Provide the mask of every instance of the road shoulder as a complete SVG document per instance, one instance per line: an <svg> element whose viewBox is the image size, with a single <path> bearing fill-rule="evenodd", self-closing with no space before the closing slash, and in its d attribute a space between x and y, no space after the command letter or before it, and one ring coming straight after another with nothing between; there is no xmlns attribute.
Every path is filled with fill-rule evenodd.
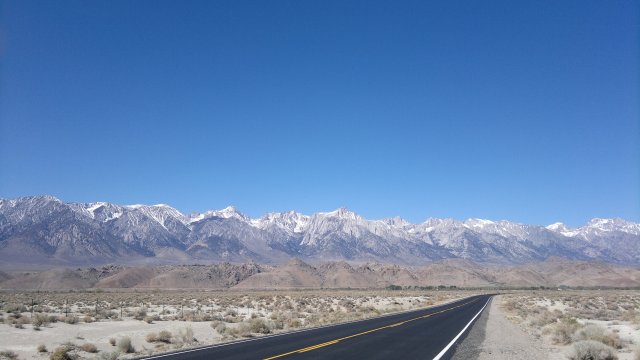
<svg viewBox="0 0 640 360"><path fill-rule="evenodd" d="M484 360L493 359L503 360L534 359L549 359L548 352L544 351L544 347L539 341L526 333L515 324L509 321L500 308L502 299L500 295L493 297L490 304L473 326L469 333L458 347L451 358L455 360L472 359Z"/></svg>

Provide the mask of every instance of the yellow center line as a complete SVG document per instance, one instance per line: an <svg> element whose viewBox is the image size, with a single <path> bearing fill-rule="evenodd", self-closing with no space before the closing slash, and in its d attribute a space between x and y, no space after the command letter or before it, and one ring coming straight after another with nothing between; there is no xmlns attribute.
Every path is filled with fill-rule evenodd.
<svg viewBox="0 0 640 360"><path fill-rule="evenodd" d="M295 350L263 359L264 360L270 360L279 358L298 353L302 353L338 343L340 341L371 333L385 329L400 326L409 322L430 317L434 315L446 312L463 306L476 301L479 299L474 299L474 300L449 308L429 314L410 319L400 322L380 327L362 332L347 336L322 343Z"/></svg>
<svg viewBox="0 0 640 360"><path fill-rule="evenodd" d="M338 342L340 340L334 340L332 341L327 342L317 345L313 346L299 350L296 352L300 353L313 350L318 348L326 346L331 345Z"/></svg>

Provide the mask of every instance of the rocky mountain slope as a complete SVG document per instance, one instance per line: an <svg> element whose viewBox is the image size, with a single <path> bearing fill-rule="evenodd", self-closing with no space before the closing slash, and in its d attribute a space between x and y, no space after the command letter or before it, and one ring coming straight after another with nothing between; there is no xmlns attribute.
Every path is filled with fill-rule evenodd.
<svg viewBox="0 0 640 360"><path fill-rule="evenodd" d="M379 262L409 265L420 265L451 258L471 260L478 263L517 264L543 260L553 256L577 260L592 260L622 264L640 265L640 225L620 219L594 219L583 227L571 229L559 223L547 227L514 223L509 221L429 219L419 224L412 224L400 218L368 220L346 209L308 215L293 212L269 213L259 218L250 218L232 207L188 216L167 205L133 205L123 206L102 202L83 204L63 202L51 196L35 196L13 199L0 199L0 261L7 266L92 265L113 263L122 264L170 264L232 262L256 262L264 264L280 264L297 257L305 261L347 261L352 263Z"/></svg>
<svg viewBox="0 0 640 360"><path fill-rule="evenodd" d="M614 287L640 287L640 269L596 262L574 261L557 258L551 258L546 261L514 266L480 265L467 260L453 259L442 260L423 266L414 267L391 264L369 263L354 265L343 262L325 262L312 265L295 258L280 266L266 266L253 263L241 264L222 263L211 265L171 265L134 267L110 266L72 269L60 268L43 271L15 272L5 272L0 279L0 289L80 289L93 288L214 289L261 290L271 289L366 288L383 288L393 284L405 287L420 286L495 287L505 286L516 287L560 286L583 287L605 286Z"/></svg>

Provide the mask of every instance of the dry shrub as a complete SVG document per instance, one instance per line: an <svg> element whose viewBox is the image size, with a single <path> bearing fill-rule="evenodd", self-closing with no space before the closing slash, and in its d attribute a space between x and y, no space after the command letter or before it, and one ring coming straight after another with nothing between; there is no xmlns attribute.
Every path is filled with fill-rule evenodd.
<svg viewBox="0 0 640 360"><path fill-rule="evenodd" d="M73 315L68 315L70 316L65 317L64 322L68 324L76 324L79 322L79 318L77 316Z"/></svg>
<svg viewBox="0 0 640 360"><path fill-rule="evenodd" d="M91 343L86 343L82 345L79 348L86 352L91 353L95 353L98 351L96 345L95 345Z"/></svg>
<svg viewBox="0 0 640 360"><path fill-rule="evenodd" d="M583 340L575 343L573 347L573 353L568 357L572 360L616 360L618 359L614 349L608 346L596 341L590 340Z"/></svg>
<svg viewBox="0 0 640 360"><path fill-rule="evenodd" d="M575 319L571 318L562 318L561 321L555 324L551 325L551 337L552 341L556 344L560 344L565 345L572 343L574 334L580 325Z"/></svg>
<svg viewBox="0 0 640 360"><path fill-rule="evenodd" d="M118 319L119 317L119 313L115 311L101 311L100 313L100 317L106 319Z"/></svg>
<svg viewBox="0 0 640 360"><path fill-rule="evenodd" d="M220 334L224 334L226 329L226 325L224 322L220 321L212 321L210 325L214 330Z"/></svg>
<svg viewBox="0 0 640 360"><path fill-rule="evenodd" d="M239 336L249 336L250 332L247 325L243 323L242 323L235 327L227 327L226 325L222 329L222 333L224 336L228 336L234 338L238 337Z"/></svg>
<svg viewBox="0 0 640 360"><path fill-rule="evenodd" d="M110 338L109 341L110 345L112 346L116 346L116 339L114 338Z"/></svg>
<svg viewBox="0 0 640 360"><path fill-rule="evenodd" d="M6 322L7 324L12 325L16 328L20 329L24 329L24 325L30 323L30 320L26 317L19 315L18 316L14 316L7 319Z"/></svg>
<svg viewBox="0 0 640 360"><path fill-rule="evenodd" d="M149 333L146 337L146 341L151 343L156 342L171 343L172 333L166 330L162 330L159 334L153 333Z"/></svg>
<svg viewBox="0 0 640 360"><path fill-rule="evenodd" d="M45 314L41 314L35 313L32 320L32 325L35 327L40 327L49 325L50 321L49 315Z"/></svg>
<svg viewBox="0 0 640 360"><path fill-rule="evenodd" d="M158 341L166 343L170 343L173 336L172 333L166 330L162 330L158 335Z"/></svg>
<svg viewBox="0 0 640 360"><path fill-rule="evenodd" d="M21 304L10 303L5 305L5 309L4 309L6 313L18 313L27 312L28 310L26 306Z"/></svg>
<svg viewBox="0 0 640 360"><path fill-rule="evenodd" d="M134 315L134 319L137 320L144 320L144 319L147 315L147 309L143 307L143 308L138 309Z"/></svg>
<svg viewBox="0 0 640 360"><path fill-rule="evenodd" d="M256 333L267 334L271 333L271 328L263 319L259 318L256 318L249 320L249 328L252 333Z"/></svg>
<svg viewBox="0 0 640 360"><path fill-rule="evenodd" d="M617 334L607 333L605 329L598 325L593 324L589 324L584 327L576 332L574 336L575 340L593 340L614 348L621 348L622 346L621 340Z"/></svg>
<svg viewBox="0 0 640 360"><path fill-rule="evenodd" d="M543 308L539 308L532 310L538 315L533 315L532 319L530 320L530 324L535 327L540 328L553 323L557 322L557 315Z"/></svg>
<svg viewBox="0 0 640 360"><path fill-rule="evenodd" d="M40 344L39 346L38 344L37 350L39 353L43 353L48 351L45 345L44 344Z"/></svg>
<svg viewBox="0 0 640 360"><path fill-rule="evenodd" d="M18 358L18 356L15 352L11 351L0 351L0 359L14 360Z"/></svg>
<svg viewBox="0 0 640 360"><path fill-rule="evenodd" d="M298 318L292 318L287 321L287 326L290 328L298 328L302 326L302 324Z"/></svg>
<svg viewBox="0 0 640 360"><path fill-rule="evenodd" d="M134 353L135 349L132 344L131 339L128 337L123 337L118 341L117 346L119 351L123 353Z"/></svg>
<svg viewBox="0 0 640 360"><path fill-rule="evenodd" d="M50 360L73 360L76 358L75 356L70 354L70 351L73 349L69 346L64 345L57 348L53 352L50 357Z"/></svg>
<svg viewBox="0 0 640 360"><path fill-rule="evenodd" d="M156 342L158 337L158 334L157 334L153 332L147 334L145 338L146 341L150 343Z"/></svg>
<svg viewBox="0 0 640 360"><path fill-rule="evenodd" d="M283 329L285 327L285 323L286 319L284 315L278 312L271 313L270 320L271 318L270 323L272 327L272 329L279 330Z"/></svg>
<svg viewBox="0 0 640 360"><path fill-rule="evenodd" d="M184 329L184 330L179 331L178 336L179 340L184 344L191 345L195 342L197 341L194 337L193 331L191 326L187 325Z"/></svg>

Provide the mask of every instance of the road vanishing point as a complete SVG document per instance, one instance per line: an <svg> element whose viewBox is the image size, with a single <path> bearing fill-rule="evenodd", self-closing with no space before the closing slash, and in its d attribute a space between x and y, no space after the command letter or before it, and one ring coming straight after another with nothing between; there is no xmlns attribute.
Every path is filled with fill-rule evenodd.
<svg viewBox="0 0 640 360"><path fill-rule="evenodd" d="M337 360L348 359L447 359L452 356L456 345L460 343L491 299L492 295L478 295L459 300L443 305L356 321L253 338L187 350L151 356L144 359L171 360L230 360L251 359L274 360L323 359Z"/></svg>

